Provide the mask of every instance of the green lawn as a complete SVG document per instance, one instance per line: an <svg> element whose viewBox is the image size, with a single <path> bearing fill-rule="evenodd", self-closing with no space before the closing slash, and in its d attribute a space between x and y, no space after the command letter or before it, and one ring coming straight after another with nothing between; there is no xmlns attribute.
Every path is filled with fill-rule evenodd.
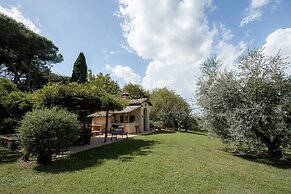
<svg viewBox="0 0 291 194"><path fill-rule="evenodd" d="M66 159L60 160L49 166L43 167L23 167L18 160L19 156L16 156L7 151L0 149L0 193L281 193L291 193L291 165L279 166L270 165L249 160L237 157L223 151L224 147L220 141L216 140L209 140L207 136L202 135L181 133L164 133L142 136L130 139L83 152Z"/></svg>

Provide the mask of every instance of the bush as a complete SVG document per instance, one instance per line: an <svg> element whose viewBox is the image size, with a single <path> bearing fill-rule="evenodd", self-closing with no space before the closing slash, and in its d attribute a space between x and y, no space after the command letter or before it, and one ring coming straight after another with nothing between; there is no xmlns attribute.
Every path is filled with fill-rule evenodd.
<svg viewBox="0 0 291 194"><path fill-rule="evenodd" d="M25 150L30 153L36 156L38 164L46 164L51 162L53 154L57 154L73 144L77 137L79 132L78 127L77 116L74 114L64 110L55 108L50 109L37 109L27 113L24 117L18 130L18 135L20 139L22 145Z"/></svg>
<svg viewBox="0 0 291 194"><path fill-rule="evenodd" d="M32 103L31 103L27 93L21 91L17 89L16 85L8 80L4 79L5 78L0 78L0 130L0 134L14 133L14 131L21 120L25 113L31 110L32 108Z"/></svg>

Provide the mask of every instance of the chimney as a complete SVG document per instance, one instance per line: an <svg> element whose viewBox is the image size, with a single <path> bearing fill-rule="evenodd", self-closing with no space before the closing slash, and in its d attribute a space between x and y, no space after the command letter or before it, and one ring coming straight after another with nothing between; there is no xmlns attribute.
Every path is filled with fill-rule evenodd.
<svg viewBox="0 0 291 194"><path fill-rule="evenodd" d="M125 92L125 93L122 94L122 98L127 99L128 101L129 97L129 94Z"/></svg>

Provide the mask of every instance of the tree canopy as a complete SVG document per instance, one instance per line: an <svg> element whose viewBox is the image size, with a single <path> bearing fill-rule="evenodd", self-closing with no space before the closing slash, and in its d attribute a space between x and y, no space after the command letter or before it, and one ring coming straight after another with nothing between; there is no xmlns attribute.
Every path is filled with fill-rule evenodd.
<svg viewBox="0 0 291 194"><path fill-rule="evenodd" d="M188 124L189 118L191 115L191 110L187 102L181 97L174 92L166 88L160 88L162 89L158 89L154 90L150 97L151 103L152 101L153 106L150 112L150 117L153 121L160 122L163 126L177 129L182 128L188 128Z"/></svg>
<svg viewBox="0 0 291 194"><path fill-rule="evenodd" d="M87 80L87 66L85 57L83 53L81 52L76 60L74 64L73 69L71 80L72 82L85 83Z"/></svg>
<svg viewBox="0 0 291 194"><path fill-rule="evenodd" d="M109 74L105 74L105 75L101 73L97 74L98 75L93 75L89 69L88 81L87 85L91 85L98 88L99 89L104 91L109 94L116 95L118 95L120 92L120 88L117 82L113 80L112 79Z"/></svg>
<svg viewBox="0 0 291 194"><path fill-rule="evenodd" d="M40 108L49 108L57 106L73 110L81 110L85 108L95 110L118 110L123 108L127 103L120 97L113 96L112 94L107 93L102 89L101 89L96 86L88 84L81 84L73 83L65 84L53 83L42 88L32 93L30 97L35 107Z"/></svg>
<svg viewBox="0 0 291 194"><path fill-rule="evenodd" d="M10 133L15 129L19 122L25 114L27 111L31 110L32 106L27 95L28 94L17 89L16 84L15 84L8 80L4 78L0 78L0 130L0 134L5 133Z"/></svg>
<svg viewBox="0 0 291 194"><path fill-rule="evenodd" d="M46 72L50 72L51 64L61 62L63 59L62 55L59 52L57 47L53 43L53 42L44 37L39 35L25 27L22 23L19 23L13 19L0 13L0 66L2 75L4 71L5 76L12 79L14 83L16 83L18 87L23 90L30 91L39 87L39 81Z"/></svg>
<svg viewBox="0 0 291 194"><path fill-rule="evenodd" d="M281 158L284 148L290 148L291 144L291 78L285 74L284 70L287 64L279 54L275 56L266 56L261 49L250 51L239 58L239 63L234 70L226 70L221 68L222 62L216 59L210 59L201 66L202 76L198 84L198 88L197 92L198 98L198 103L201 107L205 116L205 123L204 127L211 133L218 136L225 142L234 146L237 151L250 153L262 151L268 149L269 155Z"/></svg>
<svg viewBox="0 0 291 194"><path fill-rule="evenodd" d="M129 94L129 98L132 99L145 98L149 98L150 95L149 92L144 89L141 85L129 83L130 84L125 85L122 90L123 93L127 93Z"/></svg>

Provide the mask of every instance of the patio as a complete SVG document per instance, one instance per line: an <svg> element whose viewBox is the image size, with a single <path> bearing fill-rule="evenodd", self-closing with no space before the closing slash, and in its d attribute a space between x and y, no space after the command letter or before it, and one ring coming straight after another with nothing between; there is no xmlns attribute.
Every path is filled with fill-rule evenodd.
<svg viewBox="0 0 291 194"><path fill-rule="evenodd" d="M111 136L112 135L108 134L107 140L108 141L104 142L105 134L101 135L96 135L98 136L93 135L91 136L91 140L90 145L77 146L73 146L69 148L67 152L64 154L74 154L80 152L97 147L103 146L104 145L109 144L126 139L127 139L127 136L125 135L123 135L123 137L120 135L119 134L117 138L114 137L111 141ZM152 133L155 131L147 131L137 134L128 134L128 138L132 138L139 135L143 135Z"/></svg>

